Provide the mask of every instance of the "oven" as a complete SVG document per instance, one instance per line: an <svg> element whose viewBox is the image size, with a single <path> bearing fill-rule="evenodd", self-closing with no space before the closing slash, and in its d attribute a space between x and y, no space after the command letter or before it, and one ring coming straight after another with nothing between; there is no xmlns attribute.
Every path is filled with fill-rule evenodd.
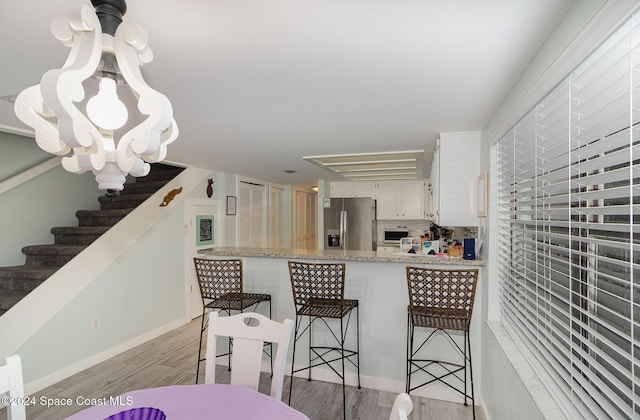
<svg viewBox="0 0 640 420"><path fill-rule="evenodd" d="M383 245L389 245L400 246L401 239L409 236L409 229L405 226L388 226L384 228Z"/></svg>

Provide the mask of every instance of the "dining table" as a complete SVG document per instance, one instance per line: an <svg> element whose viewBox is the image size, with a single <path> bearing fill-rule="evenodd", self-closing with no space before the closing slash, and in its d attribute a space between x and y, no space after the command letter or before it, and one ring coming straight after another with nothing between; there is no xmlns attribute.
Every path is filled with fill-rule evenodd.
<svg viewBox="0 0 640 420"><path fill-rule="evenodd" d="M159 410L165 415L167 420L204 420L208 419L241 420L309 420L307 416L272 397L242 386L223 384L198 384L194 385L176 385L134 390L121 395L94 400L95 404L70 416L67 420L102 420L110 418L115 419L129 419L146 418L140 414L143 408Z"/></svg>

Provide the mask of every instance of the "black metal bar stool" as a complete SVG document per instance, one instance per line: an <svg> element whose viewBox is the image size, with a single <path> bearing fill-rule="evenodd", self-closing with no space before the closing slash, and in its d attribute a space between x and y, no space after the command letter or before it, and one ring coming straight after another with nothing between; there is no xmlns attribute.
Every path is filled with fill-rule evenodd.
<svg viewBox="0 0 640 420"><path fill-rule="evenodd" d="M202 356L202 347L203 335L208 326L205 321L205 315L207 311L218 309L224 311L229 315L234 311L244 312L244 310L252 307L256 308L260 302L269 302L269 318L271 318L271 294L243 293L243 278L242 261L238 259L210 259L194 258L195 269L203 302L203 308L196 378L198 383L200 362L204 360ZM229 365L232 351L232 343L230 339L228 353L216 356L229 356Z"/></svg>
<svg viewBox="0 0 640 420"><path fill-rule="evenodd" d="M351 363L357 370L358 386L360 390L359 357L359 339L358 300L344 298L345 263L311 263L288 261L289 269L296 314L292 360L292 368L289 397L290 404L294 372L308 370L308 380L311 380L311 368L322 365L326 365L342 379L343 393L343 418L346 418L345 361ZM308 330L309 340L309 362L308 367L293 370L297 343ZM312 337L312 326L318 321L325 325L330 334L335 340L336 346L314 345ZM356 350L345 349L345 342L352 314L355 310L356 325ZM341 327L339 332L333 330L326 319L338 319ZM302 329L302 321L304 316L308 317L308 324ZM340 362L339 370L331 363Z"/></svg>
<svg viewBox="0 0 640 420"><path fill-rule="evenodd" d="M478 269L438 270L422 267L413 267L407 266L406 271L409 295L407 342L407 370L406 393L426 385L438 381L464 396L464 406L470 398L473 408L473 416L475 420L475 406L470 337L470 326L478 274ZM439 333L443 334L462 357L461 363L453 363L448 361L423 358L419 356L428 344ZM417 346L415 341L415 327L421 327L432 330ZM450 331L461 331L464 336L464 343L462 347L451 336ZM418 372L426 375L425 382L412 386L412 376ZM470 395L467 383L467 363L469 367L470 379Z"/></svg>

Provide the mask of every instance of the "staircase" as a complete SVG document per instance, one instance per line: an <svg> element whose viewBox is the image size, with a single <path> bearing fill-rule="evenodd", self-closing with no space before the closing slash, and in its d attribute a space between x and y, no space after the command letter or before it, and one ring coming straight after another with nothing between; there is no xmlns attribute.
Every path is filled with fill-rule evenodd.
<svg viewBox="0 0 640 420"><path fill-rule="evenodd" d="M75 213L79 221L78 226L68 227L53 227L50 232L54 235L54 244L25 246L22 251L26 256L25 264L21 266L5 267L0 267L0 316L104 233L115 224L181 172L183 168L160 164L152 164L150 173L145 177L135 178L135 182L125 184L125 188L118 197L112 200L105 196L99 196L100 210L80 210Z"/></svg>

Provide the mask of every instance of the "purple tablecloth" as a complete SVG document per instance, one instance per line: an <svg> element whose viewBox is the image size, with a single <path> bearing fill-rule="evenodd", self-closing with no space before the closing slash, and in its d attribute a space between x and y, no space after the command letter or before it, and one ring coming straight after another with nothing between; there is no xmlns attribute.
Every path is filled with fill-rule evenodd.
<svg viewBox="0 0 640 420"><path fill-rule="evenodd" d="M160 409L166 414L167 420L203 420L207 419L242 420L284 420L288 419L297 420L309 420L305 415L293 409L284 403L268 396L243 387L223 384L200 384L198 385L180 385L145 389L129 392L118 397L107 398L104 405L96 405L81 411L67 418L71 420L101 420L119 412L138 407L152 407Z"/></svg>

